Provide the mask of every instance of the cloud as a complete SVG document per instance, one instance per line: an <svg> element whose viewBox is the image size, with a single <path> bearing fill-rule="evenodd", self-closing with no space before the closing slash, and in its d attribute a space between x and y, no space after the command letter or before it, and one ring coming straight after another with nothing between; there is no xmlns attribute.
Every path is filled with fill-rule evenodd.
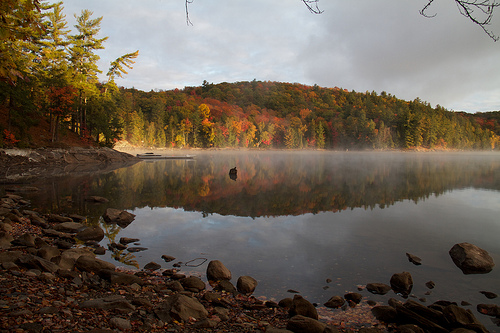
<svg viewBox="0 0 500 333"><path fill-rule="evenodd" d="M66 0L64 4L68 18L85 8L94 11L94 17L103 16L101 31L108 39L105 50L99 52L101 59L100 66L105 74L110 62L121 55L139 49L140 55L132 71L123 79L116 81L120 85L144 90L181 88L185 86L200 85L205 79L209 82L233 82L253 79L302 83L330 87L337 86L356 91L384 91L408 100L418 97L434 105L439 104L449 109L474 111L498 110L500 103L500 67L497 63L500 56L500 44L494 42L478 27L461 15L453 2L437 1L429 10L430 14L437 13L436 17L430 19L418 14L427 1L393 0L321 1L320 5L324 12L320 15L311 14L300 1L290 0L275 2L261 0L216 2L212 1L194 1L188 9L193 26L186 25L184 1L148 0L130 0L125 2L117 0ZM496 15L490 29L500 35L500 18Z"/></svg>

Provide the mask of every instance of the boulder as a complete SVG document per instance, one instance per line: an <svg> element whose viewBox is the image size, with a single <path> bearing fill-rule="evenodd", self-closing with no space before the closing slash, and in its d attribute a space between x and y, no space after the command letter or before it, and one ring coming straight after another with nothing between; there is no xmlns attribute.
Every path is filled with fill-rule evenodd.
<svg viewBox="0 0 500 333"><path fill-rule="evenodd" d="M103 229L98 226L93 226L95 227L89 227L77 233L76 238L83 241L101 241L104 237L105 235Z"/></svg>
<svg viewBox="0 0 500 333"><path fill-rule="evenodd" d="M199 278L195 276L191 276L182 279L179 281L184 289L187 290L197 293L205 289L206 287L205 283Z"/></svg>
<svg viewBox="0 0 500 333"><path fill-rule="evenodd" d="M11 244L15 246L22 246L31 247L35 247L35 236L32 235L28 233L25 233L12 241Z"/></svg>
<svg viewBox="0 0 500 333"><path fill-rule="evenodd" d="M388 285L383 283L369 283L366 285L366 289L370 292L374 294L384 295L388 293L391 289L391 286Z"/></svg>
<svg viewBox="0 0 500 333"><path fill-rule="evenodd" d="M3 251L5 252L0 252L0 264L9 263L13 263L18 260L22 255L23 257L23 252L19 251Z"/></svg>
<svg viewBox="0 0 500 333"><path fill-rule="evenodd" d="M397 321L397 313L396 309L391 306L388 306L382 305L380 306L376 306L371 309L372 314L374 315L377 320L387 323L393 323Z"/></svg>
<svg viewBox="0 0 500 333"><path fill-rule="evenodd" d="M485 315L499 317L500 315L500 306L499 306L495 304L478 304L477 307L477 311Z"/></svg>
<svg viewBox="0 0 500 333"><path fill-rule="evenodd" d="M41 217L40 217L37 215L31 215L29 216L31 223L32 224L38 226L39 226L44 229L50 228L49 227L49 225L46 220Z"/></svg>
<svg viewBox="0 0 500 333"><path fill-rule="evenodd" d="M488 332L488 330L476 319L471 310L462 308L456 305L451 304L443 309L443 314L450 327L460 327L470 329L472 329L477 332Z"/></svg>
<svg viewBox="0 0 500 333"><path fill-rule="evenodd" d="M234 295L238 294L237 293L237 290L232 283L228 280L221 280L214 288L214 290L223 291L225 291Z"/></svg>
<svg viewBox="0 0 500 333"><path fill-rule="evenodd" d="M343 297L339 296L333 296L323 305L329 308L339 308L345 303L345 299Z"/></svg>
<svg viewBox="0 0 500 333"><path fill-rule="evenodd" d="M75 265L79 270L88 272L92 272L96 273L103 269L115 270L115 265L94 257L84 255L79 257L76 261Z"/></svg>
<svg viewBox="0 0 500 333"><path fill-rule="evenodd" d="M358 293L348 293L344 295L344 298L345 300L355 302L353 303L358 304L360 303L362 299L362 295Z"/></svg>
<svg viewBox="0 0 500 333"><path fill-rule="evenodd" d="M464 274L482 274L490 272L494 266L494 262L492 258L486 250L480 248L475 245L465 242L463 243L456 244L450 249L449 253L453 261L457 267L461 269Z"/></svg>
<svg viewBox="0 0 500 333"><path fill-rule="evenodd" d="M283 299L278 302L278 305L283 308L288 308L288 309L292 307L293 303L293 299L288 297Z"/></svg>
<svg viewBox="0 0 500 333"><path fill-rule="evenodd" d="M177 321L189 322L190 318L198 320L204 319L208 317L208 312L202 304L195 298L180 294L177 294L172 297L171 304L170 314L173 318L179 320Z"/></svg>
<svg viewBox="0 0 500 333"><path fill-rule="evenodd" d="M148 270L152 270L153 271L157 270L161 268L161 265L158 264L154 262L150 262L144 266L144 269Z"/></svg>
<svg viewBox="0 0 500 333"><path fill-rule="evenodd" d="M237 283L237 291L243 294L252 294L255 290L256 287L258 283L257 280L252 277L248 276L242 276L238 278Z"/></svg>
<svg viewBox="0 0 500 333"><path fill-rule="evenodd" d="M60 255L60 251L57 247L49 246L42 246L37 252L37 256L47 260L51 260L51 259Z"/></svg>
<svg viewBox="0 0 500 333"><path fill-rule="evenodd" d="M111 223L115 223L119 225L120 227L124 228L130 224L135 218L136 215L125 211L112 208L107 208L103 216L103 218L106 222Z"/></svg>
<svg viewBox="0 0 500 333"><path fill-rule="evenodd" d="M296 315L289 320L287 324L286 329L291 331L295 333L322 333L326 330L327 325L315 319L305 316L300 315Z"/></svg>
<svg viewBox="0 0 500 333"><path fill-rule="evenodd" d="M24 254L17 259L15 263L20 266L25 267L29 269L38 269L41 271L52 273L56 273L59 268L56 264L48 260L29 254Z"/></svg>
<svg viewBox="0 0 500 333"><path fill-rule="evenodd" d="M208 265L206 274L207 278L209 281L230 280L232 276L230 270L225 267L219 260L212 260Z"/></svg>
<svg viewBox="0 0 500 333"><path fill-rule="evenodd" d="M413 286L413 282L411 274L408 272L403 272L401 273L397 273L392 276L390 280L390 283L391 287L395 293L400 294L404 297L407 297L411 292Z"/></svg>
<svg viewBox="0 0 500 333"><path fill-rule="evenodd" d="M62 222L64 223L57 224L53 226L53 229L60 232L74 234L79 232L86 228L87 227L83 224L76 222Z"/></svg>
<svg viewBox="0 0 500 333"><path fill-rule="evenodd" d="M307 317L318 320L318 314L316 309L312 303L305 299L300 295L294 295L293 302L291 307L289 311L290 316L294 316L299 315Z"/></svg>

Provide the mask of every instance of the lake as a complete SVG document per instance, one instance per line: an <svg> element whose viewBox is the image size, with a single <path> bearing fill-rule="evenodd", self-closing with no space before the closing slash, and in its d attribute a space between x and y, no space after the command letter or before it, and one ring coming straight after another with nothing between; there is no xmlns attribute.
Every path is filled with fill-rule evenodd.
<svg viewBox="0 0 500 333"><path fill-rule="evenodd" d="M474 310L477 303L499 303L478 293L483 290L500 293L500 275L498 266L486 275L464 275L453 263L448 252L454 244L464 242L472 243L488 251L496 263L500 263L500 155L488 153L328 152L318 151L188 151L197 156L192 160L163 160L145 161L107 173L42 180L35 184L44 191L26 195L38 211L74 213L87 216L90 224L101 224L108 236L100 243L105 246L121 237L139 238L141 246L149 249L136 253L107 253L103 258L120 266L141 267L152 261L171 269L173 263L182 262L181 272L203 276L209 260L220 259L232 272L234 285L240 275L250 275L259 281L255 295L275 300L293 296L288 290L295 290L312 302L323 304L332 296L358 291L358 287L371 282L389 283L392 274L407 271L412 274L414 282L413 294L430 304L436 300L467 301L475 315L493 332L496 327L489 318ZM124 209L136 214L135 220L125 228L103 223L101 216L107 207ZM390 297L400 297L391 292L384 296L377 296L361 290L365 298L385 303ZM88 203L85 198L93 195L109 198L109 204ZM406 258L407 251L422 259L422 266L415 266ZM437 284L429 296L425 283L431 280ZM164 253L177 259L167 264L160 258ZM237 167L237 179L230 178L229 169ZM164 154L183 154L177 151Z"/></svg>

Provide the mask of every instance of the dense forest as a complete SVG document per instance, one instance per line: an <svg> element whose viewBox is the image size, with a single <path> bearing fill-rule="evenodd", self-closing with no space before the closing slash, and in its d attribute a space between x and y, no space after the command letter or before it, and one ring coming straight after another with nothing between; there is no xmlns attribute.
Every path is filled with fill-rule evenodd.
<svg viewBox="0 0 500 333"><path fill-rule="evenodd" d="M63 139L61 133L74 132L87 142L112 147L117 141L126 140L132 145L157 148L213 147L355 149L404 149L411 148L448 149L497 149L500 132L500 111L474 114L449 111L439 106L433 107L418 98L412 101L401 100L386 92L355 92L336 87L329 88L291 83L252 81L214 84L204 81L201 86L165 91L143 91L118 87L114 79L126 75L140 51L120 56L110 64L106 82L100 82L96 51L102 49L107 38L98 38L102 17L92 19L92 12L85 10L77 16L74 34L68 29L61 2L53 5L7 0L2 6L0 61L0 112L2 116L0 146L33 147L29 129L44 121L50 124L51 140L54 144Z"/></svg>

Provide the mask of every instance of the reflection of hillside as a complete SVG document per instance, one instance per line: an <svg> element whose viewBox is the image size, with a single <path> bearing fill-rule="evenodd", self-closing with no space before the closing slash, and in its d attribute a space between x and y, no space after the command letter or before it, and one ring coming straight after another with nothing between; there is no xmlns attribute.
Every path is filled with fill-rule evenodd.
<svg viewBox="0 0 500 333"><path fill-rule="evenodd" d="M100 184L106 186L115 186L122 200L122 207L139 206L162 207L166 206L180 208L191 211L200 211L206 214L215 213L224 215L259 216L295 215L325 211L336 211L358 207L385 207L403 199L418 201L434 194L440 194L449 190L466 187L476 187L500 189L500 176L496 176L500 167L500 162L496 156L486 159L466 158L462 155L448 155L439 158L432 154L395 154L317 153L312 155L283 153L239 153L234 155L210 156L201 156L195 162L179 161L167 161L139 164L127 169L119 170L109 176L116 179L112 184ZM238 179L234 183L228 176L228 169L238 165Z"/></svg>
<svg viewBox="0 0 500 333"><path fill-rule="evenodd" d="M104 175L87 178L70 178L52 183L44 189L46 196L36 199L37 205L52 211L75 212L87 216L95 223L106 207L133 209L137 207L172 207L209 214L248 216L256 217L261 216L295 215L325 211L337 211L359 207L371 208L378 206L383 208L405 199L417 201L458 188L471 187L500 190L500 159L498 155L452 154L439 155L430 153L421 154L403 153L349 153L315 152L311 153L295 152L237 152L233 153L200 153L194 161L178 160L165 160L139 163L131 167L119 169ZM107 205L87 203L83 200L90 195L99 195L107 198L111 201ZM238 178L235 182L229 178L228 172L233 166L238 166Z"/></svg>

